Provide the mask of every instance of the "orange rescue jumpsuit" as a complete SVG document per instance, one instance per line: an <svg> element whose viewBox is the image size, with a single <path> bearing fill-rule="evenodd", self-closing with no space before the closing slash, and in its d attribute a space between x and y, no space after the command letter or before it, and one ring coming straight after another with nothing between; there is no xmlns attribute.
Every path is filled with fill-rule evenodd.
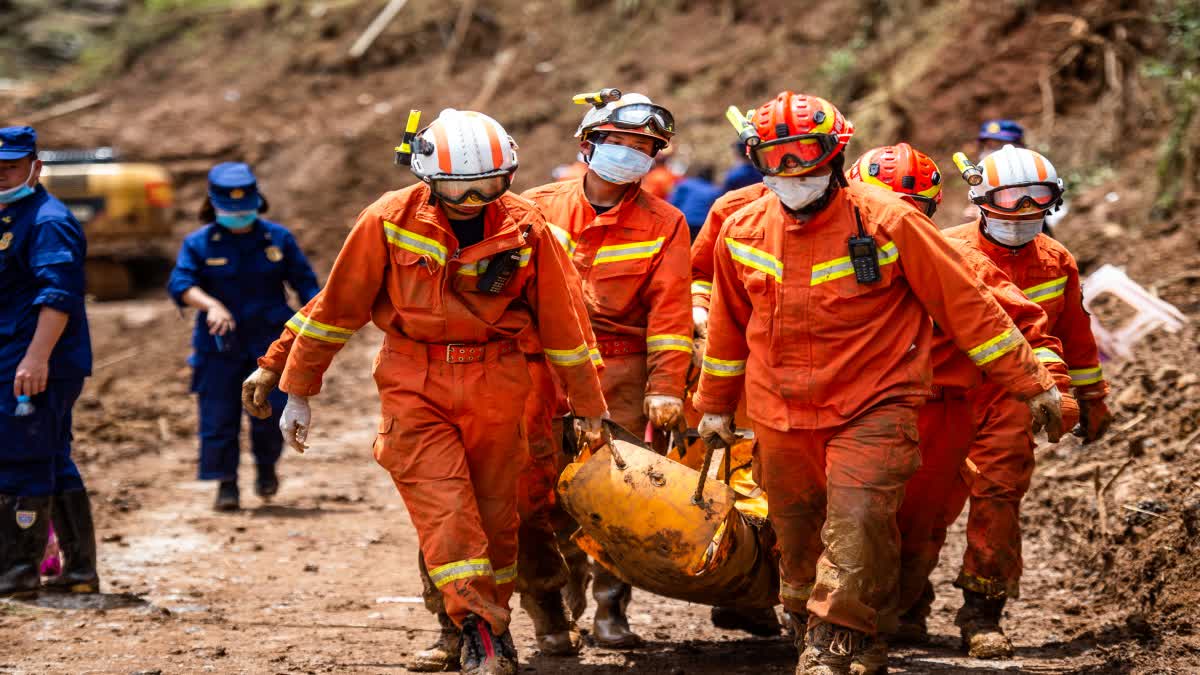
<svg viewBox="0 0 1200 675"><path fill-rule="evenodd" d="M979 290L957 255L929 219L887 190L857 182L837 191L826 208L803 223L786 213L775 196L756 200L727 220L718 241L707 351L695 404L702 413L732 413L744 388L757 439L756 478L770 496L770 513L781 547L781 596L787 610L874 635L880 612L896 602L900 542L895 516L903 496L905 481L918 469L917 408L930 393L931 315L973 362L1020 396L1029 398L1053 386L1053 381L1001 307ZM860 211L865 229L876 240L882 281L858 284L848 256L847 239L856 234L855 207ZM815 583L811 562L820 551Z"/></svg>
<svg viewBox="0 0 1200 675"><path fill-rule="evenodd" d="M990 383L973 392L971 414L973 422L981 430L968 455L978 472L969 487L968 547L956 586L993 597L1018 597L1022 567L1019 504L1029 486L1034 468L1033 439L1021 426L1030 413ZM1060 341L1076 399L1104 397L1110 389L1103 376L1088 314L1083 308L1078 268L1071 254L1060 243L1045 235L1038 235L1030 244L1015 250L993 243L982 235L979 220L948 229L944 234L965 241L989 257L1029 299L1040 305L1047 315L1048 332ZM961 500L952 515L956 518L966 500Z"/></svg>
<svg viewBox="0 0 1200 675"><path fill-rule="evenodd" d="M459 251L451 226L423 183L386 194L361 213L333 267L324 290L289 321L295 344L285 332L261 363L274 363L287 352L279 388L290 394L309 396L319 393L323 374L342 345L369 320L387 334L373 369L383 408L373 455L389 471L409 511L432 579L443 595L447 612L457 625L471 612L487 620L496 633L507 631L517 556L517 475L528 452L521 417L532 384L525 358L516 342L536 336L546 357L566 386L577 415L600 416L605 408L596 370L575 312L566 259L535 206L509 193L485 207L484 240ZM496 295L478 292L475 284L492 256L514 249L520 250L520 262L510 282Z"/></svg>
<svg viewBox="0 0 1200 675"><path fill-rule="evenodd" d="M976 432L971 420L969 401L984 381L983 374L943 331L935 327L932 354L934 395L920 409L918 419L922 465L906 486L905 497L897 516L901 537L901 567L899 612L903 614L918 604L936 565L949 527L962 508L961 473ZM1063 394L1064 428L1073 426L1078 416L1077 408L1069 392L1069 380L1060 342L1048 333L1047 318L1039 306L1026 298L988 258L965 242L949 240L966 265L1012 319L1033 349L1034 354L1049 370ZM1015 405L1026 409L1017 423L1024 424L1023 433L1029 434L1029 414L1026 405L1018 401Z"/></svg>
<svg viewBox="0 0 1200 675"><path fill-rule="evenodd" d="M769 189L763 183L756 183L726 193L717 199L711 207L707 217L691 246L692 306L709 309L714 277L713 265L715 244L726 219L745 206L769 193Z"/></svg>
<svg viewBox="0 0 1200 675"><path fill-rule="evenodd" d="M549 184L529 190L522 195L536 203L583 279L583 294L604 366L600 376L606 402L613 420L640 437L647 426L642 402L649 393L683 398L692 347L692 329L688 291L688 253L689 235L683 215L674 207L636 187L628 189L622 201L598 216L584 194L583 179Z"/></svg>

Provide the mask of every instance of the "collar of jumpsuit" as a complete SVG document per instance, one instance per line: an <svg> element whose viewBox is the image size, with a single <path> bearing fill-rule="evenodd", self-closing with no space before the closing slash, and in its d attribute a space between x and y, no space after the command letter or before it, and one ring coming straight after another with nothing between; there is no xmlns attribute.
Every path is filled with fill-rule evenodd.
<svg viewBox="0 0 1200 675"><path fill-rule="evenodd" d="M420 184L414 188L422 191L423 202L415 215L416 220L434 226L452 238L457 244L457 251L450 251L450 259L471 263L510 249L524 243L524 238L518 228L518 224L505 207L503 202L508 193L500 198L483 206L479 216L483 220L481 240L476 243L459 240L455 226L433 197L428 185ZM393 213L392 222L401 222L402 215ZM472 221L459 221L465 223Z"/></svg>
<svg viewBox="0 0 1200 675"><path fill-rule="evenodd" d="M583 204L593 211L595 220L590 225L597 226L605 226L614 224L620 219L622 214L632 208L635 203L644 193L637 183L628 185L621 200L611 207L602 207L603 212L597 212L596 207L588 201L584 187L584 178L580 178L573 181L571 192L571 199ZM649 223L641 218L625 218L621 226L633 229L648 229Z"/></svg>

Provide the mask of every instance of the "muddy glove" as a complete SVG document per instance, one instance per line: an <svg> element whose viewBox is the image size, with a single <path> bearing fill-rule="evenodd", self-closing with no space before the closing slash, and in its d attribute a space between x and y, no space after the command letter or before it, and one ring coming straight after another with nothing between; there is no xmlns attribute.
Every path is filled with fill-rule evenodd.
<svg viewBox="0 0 1200 675"><path fill-rule="evenodd" d="M1084 399L1079 401L1080 410L1079 425L1073 431L1074 435L1083 438L1085 444L1096 441L1104 435L1114 421L1113 415L1102 397L1098 398Z"/></svg>
<svg viewBox="0 0 1200 675"><path fill-rule="evenodd" d="M709 310L703 307L694 306L692 309L692 317L695 334L701 337L707 337Z"/></svg>
<svg viewBox="0 0 1200 675"><path fill-rule="evenodd" d="M734 431L732 414L716 414L708 413L703 415L698 427L698 433L708 446L721 445L732 447L738 440Z"/></svg>
<svg viewBox="0 0 1200 675"><path fill-rule="evenodd" d="M611 438L605 426L601 417L575 417L575 425L579 448L587 447L594 450L610 442Z"/></svg>
<svg viewBox="0 0 1200 675"><path fill-rule="evenodd" d="M267 419L271 416L272 412L268 397L278 384L281 374L259 367L243 382L241 400L243 406L248 413L259 419Z"/></svg>
<svg viewBox="0 0 1200 675"><path fill-rule="evenodd" d="M1061 407L1061 396L1056 386L1051 388L1036 395L1027 401L1032 415L1032 432L1035 434L1045 428L1047 439L1051 442L1058 442L1063 434L1063 417Z"/></svg>
<svg viewBox="0 0 1200 675"><path fill-rule="evenodd" d="M648 417L651 424L657 429L662 430L674 428L683 412L683 402L681 398L672 396L651 394L646 396L644 400L644 414Z"/></svg>
<svg viewBox="0 0 1200 675"><path fill-rule="evenodd" d="M282 413L280 423L280 429L283 434L284 441L301 454L308 447L305 443L311 422L311 411L307 397L289 394L288 401Z"/></svg>

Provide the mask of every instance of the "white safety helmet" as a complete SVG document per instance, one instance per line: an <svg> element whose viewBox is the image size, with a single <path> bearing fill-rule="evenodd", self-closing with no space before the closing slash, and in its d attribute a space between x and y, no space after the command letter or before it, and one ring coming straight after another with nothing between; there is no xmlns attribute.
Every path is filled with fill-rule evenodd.
<svg viewBox="0 0 1200 675"><path fill-rule="evenodd" d="M979 185L970 188L969 195L972 202L984 210L996 213L1015 215L1035 214L1049 211L1062 203L1062 195L1065 190L1064 183L1049 160L1035 151L1010 145L1006 146L983 159L980 167L983 179Z"/></svg>
<svg viewBox="0 0 1200 675"><path fill-rule="evenodd" d="M412 145L411 169L416 176L428 184L437 198L451 203L472 206L484 204L495 200L508 190L514 173L518 166L517 145L497 120L479 112L444 109L436 120L418 134Z"/></svg>
<svg viewBox="0 0 1200 675"><path fill-rule="evenodd" d="M637 134L650 137L656 140L656 149L660 150L668 144L675 133L675 122L672 114L665 108L654 103L647 96L637 93L626 93L616 100L608 102L602 107L591 107L584 116L575 134L576 138L586 141L591 133L608 131Z"/></svg>

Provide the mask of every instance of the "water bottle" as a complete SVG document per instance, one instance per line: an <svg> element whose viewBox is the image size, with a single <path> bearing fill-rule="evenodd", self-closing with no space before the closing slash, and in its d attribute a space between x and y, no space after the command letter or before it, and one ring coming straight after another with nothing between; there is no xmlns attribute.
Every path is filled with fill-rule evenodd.
<svg viewBox="0 0 1200 675"><path fill-rule="evenodd" d="M20 395L17 400L17 404L14 410L14 415L18 417L23 417L32 415L35 410L34 406L31 401L31 398L27 395Z"/></svg>

